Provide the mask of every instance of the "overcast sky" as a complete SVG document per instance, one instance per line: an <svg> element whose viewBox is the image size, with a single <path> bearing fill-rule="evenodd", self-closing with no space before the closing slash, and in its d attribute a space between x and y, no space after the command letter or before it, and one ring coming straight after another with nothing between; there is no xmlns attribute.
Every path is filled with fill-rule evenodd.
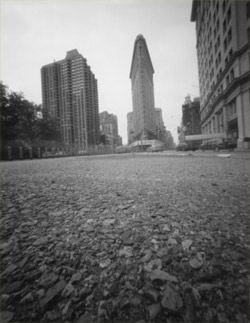
<svg viewBox="0 0 250 323"><path fill-rule="evenodd" d="M98 81L99 103L99 112L106 111L117 115L119 132L123 139L123 143L127 144L127 113L132 110L131 80L129 78L134 42L138 34L142 34L146 41L155 72L154 77L154 84L155 106L162 109L165 126L170 131L177 143L177 128L181 120L181 109L186 95L190 94L191 98L199 96L197 59L196 50L195 24L190 22L192 0L0 0L1 8L1 23L0 39L1 43L0 70L1 79L12 91L23 92L25 98L38 104L42 104L41 93L41 81L40 70L42 66L58 60L64 59L67 51L76 48L86 59Z"/></svg>

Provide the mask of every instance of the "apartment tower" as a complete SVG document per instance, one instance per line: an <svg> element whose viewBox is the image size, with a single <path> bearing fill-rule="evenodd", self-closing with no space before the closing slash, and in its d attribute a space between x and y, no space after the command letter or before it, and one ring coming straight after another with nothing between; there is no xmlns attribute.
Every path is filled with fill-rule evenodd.
<svg viewBox="0 0 250 323"><path fill-rule="evenodd" d="M145 39L142 35L138 35L135 41L130 72L130 76L132 88L133 115L134 121L134 140L147 139L154 139L158 136L156 135L155 114L154 91L153 77L154 71L153 67L147 46Z"/></svg>
<svg viewBox="0 0 250 323"><path fill-rule="evenodd" d="M200 92L201 126L202 134L218 134L227 138L233 139L237 144L238 148L249 148L249 142L250 136L249 127L250 123L249 116L249 13L250 15L249 1L243 0L239 1L231 0L193 0L192 4L191 21L196 23L197 50Z"/></svg>
<svg viewBox="0 0 250 323"><path fill-rule="evenodd" d="M75 49L67 52L65 59L46 65L41 68L42 91L42 99L44 112L50 116L60 119L61 134L62 140L68 148L75 148L82 149L92 145L98 145L100 140L99 127L98 89L95 77L87 63L86 59Z"/></svg>

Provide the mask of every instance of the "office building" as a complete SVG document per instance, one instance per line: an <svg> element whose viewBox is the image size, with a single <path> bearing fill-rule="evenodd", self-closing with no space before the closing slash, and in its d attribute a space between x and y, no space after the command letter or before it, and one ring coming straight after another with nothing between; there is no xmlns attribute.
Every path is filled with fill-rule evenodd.
<svg viewBox="0 0 250 323"><path fill-rule="evenodd" d="M66 58L62 60L46 65L41 68L42 91L42 100L44 113L56 118L60 119L61 135L62 141L69 149L73 148L82 149L91 146L98 145L100 141L99 124L98 92L97 81L85 58L75 49L67 52Z"/></svg>
<svg viewBox="0 0 250 323"><path fill-rule="evenodd" d="M133 112L129 112L127 115L127 129L128 139L128 143L130 144L135 141L135 137L134 120L134 114Z"/></svg>
<svg viewBox="0 0 250 323"><path fill-rule="evenodd" d="M165 129L165 128L162 115L162 109L160 108L155 108L155 120L156 128L157 132L158 132Z"/></svg>
<svg viewBox="0 0 250 323"><path fill-rule="evenodd" d="M199 98L195 98L192 102L190 96L185 97L185 102L182 106L182 126L186 129L185 131L185 135L194 135L201 134L200 115L200 100Z"/></svg>
<svg viewBox="0 0 250 323"><path fill-rule="evenodd" d="M238 148L249 148L249 142L250 136L249 127L250 123L249 116L249 13L250 15L249 1L221 0L193 0L192 4L191 21L196 23L197 50L200 92L201 130L203 134L217 134L223 137L233 139L237 144Z"/></svg>
<svg viewBox="0 0 250 323"><path fill-rule="evenodd" d="M120 144L119 143L118 128L118 123L117 116L112 114L110 114L106 111L100 113L100 118L99 116L100 124L100 128L101 142L106 145L110 146L115 147Z"/></svg>
<svg viewBox="0 0 250 323"><path fill-rule="evenodd" d="M166 129L164 125L162 114L162 109L160 108L155 108L155 120L156 130L157 138L159 141L163 141L164 136L162 136L166 133Z"/></svg>
<svg viewBox="0 0 250 323"><path fill-rule="evenodd" d="M138 35L135 41L130 72L130 76L132 89L133 115L134 127L134 140L148 140L157 138L155 120L154 86L153 81L153 77L154 71L150 56L145 39L142 35Z"/></svg>

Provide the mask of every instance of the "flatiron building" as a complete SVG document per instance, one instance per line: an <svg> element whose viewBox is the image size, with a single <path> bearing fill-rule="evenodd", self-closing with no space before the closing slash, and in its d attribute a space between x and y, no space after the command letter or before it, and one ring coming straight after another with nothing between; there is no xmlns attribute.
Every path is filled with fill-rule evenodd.
<svg viewBox="0 0 250 323"><path fill-rule="evenodd" d="M135 41L130 72L131 85L132 91L133 116L134 136L134 140L148 140L157 138L156 130L155 117L154 87L153 78L154 70L148 49L145 38L141 34L137 36Z"/></svg>

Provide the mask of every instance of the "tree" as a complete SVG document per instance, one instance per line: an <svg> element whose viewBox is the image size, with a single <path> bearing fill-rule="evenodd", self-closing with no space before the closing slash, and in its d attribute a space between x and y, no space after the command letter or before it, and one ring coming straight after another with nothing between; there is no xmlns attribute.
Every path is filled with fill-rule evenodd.
<svg viewBox="0 0 250 323"><path fill-rule="evenodd" d="M1 139L2 141L7 140L11 140L15 139L16 135L16 131L15 127L18 121L18 111L17 111L15 106L11 106L9 102L9 94L8 87L1 82L0 83L0 90L1 96L0 107L0 111L1 133Z"/></svg>
<svg viewBox="0 0 250 323"><path fill-rule="evenodd" d="M42 118L37 120L37 135L40 141L41 140L51 140L60 142L61 141L60 128L60 122L57 118L53 118L49 116L46 115Z"/></svg>
<svg viewBox="0 0 250 323"><path fill-rule="evenodd" d="M42 112L41 106L29 101L25 99L23 93L10 92L7 86L0 82L0 92L1 96L0 107L1 137L2 145L5 146L11 141L21 141L30 146L38 145L40 140L53 141L60 141L60 125L59 120L50 117L46 115L41 118L38 117L38 112Z"/></svg>
<svg viewBox="0 0 250 323"><path fill-rule="evenodd" d="M37 111L38 107L35 103L30 102L23 97L23 94L20 94L13 92L9 96L9 105L13 113L14 111L15 118L14 131L16 138L25 140L32 145L37 136L37 124L36 126L37 118Z"/></svg>

